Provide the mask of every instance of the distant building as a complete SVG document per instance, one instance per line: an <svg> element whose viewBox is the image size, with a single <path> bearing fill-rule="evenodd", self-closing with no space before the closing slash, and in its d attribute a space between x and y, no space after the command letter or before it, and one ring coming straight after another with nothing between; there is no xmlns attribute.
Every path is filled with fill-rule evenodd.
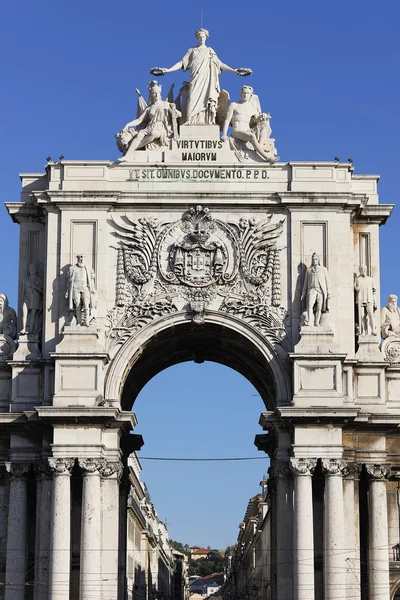
<svg viewBox="0 0 400 600"><path fill-rule="evenodd" d="M210 575L192 580L190 583L190 596L191 600L193 600L192 594L198 594L202 596L202 597L209 596L218 592L222 586L224 582L224 573L215 573Z"/></svg>
<svg viewBox="0 0 400 600"><path fill-rule="evenodd" d="M127 574L128 600L187 600L187 586L179 584L179 590L175 596L176 581L182 576L183 562L171 545L166 525L159 519L145 484L140 479L141 465L135 453L128 458L130 488L128 498L127 539ZM181 575L176 575L178 570Z"/></svg>
<svg viewBox="0 0 400 600"><path fill-rule="evenodd" d="M249 500L244 519L239 528L238 542L236 546L231 547L231 555L228 561L228 568L226 590L226 597L247 597L251 600L261 598L269 600L271 592L271 571L270 550L271 546L270 531L270 502L267 490L267 480L263 480L260 485L262 486L262 493L255 496Z"/></svg>
<svg viewBox="0 0 400 600"><path fill-rule="evenodd" d="M194 546L190 547L190 559L193 560L197 560L201 558L207 558L208 554L212 551L210 549L202 548L197 546Z"/></svg>

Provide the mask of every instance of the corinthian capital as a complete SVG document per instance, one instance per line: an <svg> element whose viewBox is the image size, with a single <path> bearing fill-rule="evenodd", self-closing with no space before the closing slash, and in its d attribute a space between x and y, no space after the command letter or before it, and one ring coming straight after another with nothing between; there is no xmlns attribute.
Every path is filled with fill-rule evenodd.
<svg viewBox="0 0 400 600"><path fill-rule="evenodd" d="M83 475L88 475L95 474L97 470L100 474L101 467L102 469L102 464L104 459L98 458L87 458L85 459L78 459L78 463Z"/></svg>
<svg viewBox="0 0 400 600"><path fill-rule="evenodd" d="M390 465L382 464L366 464L366 472L369 479L376 480L383 480L388 478L391 469Z"/></svg>
<svg viewBox="0 0 400 600"><path fill-rule="evenodd" d="M118 479L120 480L122 476L123 468L121 461L114 462L110 462L105 459L101 459L101 464L98 470L101 476L105 478L112 476L113 474L117 474Z"/></svg>
<svg viewBox="0 0 400 600"><path fill-rule="evenodd" d="M316 459L304 458L290 458L289 465L291 470L293 474L297 476L308 475L312 475L316 467L317 461Z"/></svg>
<svg viewBox="0 0 400 600"><path fill-rule="evenodd" d="M337 459L331 458L333 459L322 459L322 467L324 474L328 476L333 475L340 475L340 476L344 475L345 469L347 465L346 461L341 459Z"/></svg>
<svg viewBox="0 0 400 600"><path fill-rule="evenodd" d="M53 475L69 475L71 472L74 465L74 459L70 458L48 458L48 465L50 470Z"/></svg>
<svg viewBox="0 0 400 600"><path fill-rule="evenodd" d="M11 476L15 478L25 478L30 470L30 464L24 463L10 462L6 462L5 465L6 470L10 475Z"/></svg>

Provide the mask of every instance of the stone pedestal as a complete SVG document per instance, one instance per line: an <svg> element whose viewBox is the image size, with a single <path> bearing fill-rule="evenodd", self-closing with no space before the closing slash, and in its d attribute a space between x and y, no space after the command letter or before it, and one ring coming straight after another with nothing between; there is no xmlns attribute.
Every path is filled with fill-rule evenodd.
<svg viewBox="0 0 400 600"><path fill-rule="evenodd" d="M368 509L369 519L369 549L368 560L369 600L387 600L390 596L389 573L388 540L388 521L386 487L386 480L390 472L390 468L385 465L376 465L366 465L366 469L369 480L369 505Z"/></svg>
<svg viewBox="0 0 400 600"><path fill-rule="evenodd" d="M290 467L294 476L294 510L293 533L293 571L294 583L293 587L295 600L314 600L314 540L312 486L312 474L315 470L316 460L312 459L298 459L292 458L290 461Z"/></svg>
<svg viewBox="0 0 400 600"><path fill-rule="evenodd" d="M337 348L334 344L334 334L332 328L329 326L321 327L303 325L300 329L300 340L295 347L295 353L318 354L324 354L330 352L337 352Z"/></svg>
<svg viewBox="0 0 400 600"><path fill-rule="evenodd" d="M370 335L360 335L358 338L358 350L356 354L356 358L361 361L374 362L382 362L383 358L382 353L379 348L379 337Z"/></svg>
<svg viewBox="0 0 400 600"><path fill-rule="evenodd" d="M14 463L6 463L6 468L10 476L10 484L7 539L6 559L5 596L6 600L25 600L27 564L27 475L29 471L29 465Z"/></svg>
<svg viewBox="0 0 400 600"><path fill-rule="evenodd" d="M41 358L41 353L39 349L39 339L38 335L30 334L20 334L18 340L18 348L14 355L14 361L28 361L37 360Z"/></svg>
<svg viewBox="0 0 400 600"><path fill-rule="evenodd" d="M342 473L345 466L344 461L334 459L322 460L322 465L325 476L324 521L324 586L325 600L336 600L338 596L338 590L345 590L345 576L346 556L344 542L344 532L343 528L344 516Z"/></svg>

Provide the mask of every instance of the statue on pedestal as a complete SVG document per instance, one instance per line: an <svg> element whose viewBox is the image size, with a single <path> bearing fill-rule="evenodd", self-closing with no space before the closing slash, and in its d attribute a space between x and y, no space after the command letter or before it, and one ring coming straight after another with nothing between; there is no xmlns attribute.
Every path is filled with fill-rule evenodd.
<svg viewBox="0 0 400 600"><path fill-rule="evenodd" d="M389 294L386 307L382 308L381 313L381 335L383 339L394 336L400 336L400 310L397 305L398 297L394 294Z"/></svg>
<svg viewBox="0 0 400 600"><path fill-rule="evenodd" d="M69 268L68 283L68 288L65 297L69 299L70 321L68 324L72 324L74 318L78 325L87 326L95 320L96 298L96 293L94 283L95 275L93 269L89 269L84 261L84 255L77 255L77 263Z"/></svg>
<svg viewBox="0 0 400 600"><path fill-rule="evenodd" d="M228 138L227 133L229 125L232 121L232 129L231 136L234 141L238 140L242 142L249 143L260 156L270 163L275 163L278 159L274 143L275 139L271 138L270 115L262 112L258 96L254 95L254 91L252 87L246 85L241 88L241 101L230 103L226 116L222 132L222 140L227 142Z"/></svg>
<svg viewBox="0 0 400 600"><path fill-rule="evenodd" d="M43 296L43 283L38 274L37 266L34 264L30 264L28 268L29 275L24 284L24 288L22 310L22 327L21 334L39 334L41 327L42 298Z"/></svg>
<svg viewBox="0 0 400 600"><path fill-rule="evenodd" d="M359 268L359 275L355 279L354 286L356 293L356 299L358 310L358 329L359 335L377 335L377 331L374 317L374 313L377 309L376 297L375 296L376 289L374 283L373 278L367 275L367 269L366 265L361 265Z"/></svg>
<svg viewBox="0 0 400 600"><path fill-rule="evenodd" d="M222 71L232 72L242 76L250 75L252 71L248 69L234 69L220 61L214 50L206 45L206 40L209 36L209 32L202 28L194 32L199 45L188 50L182 59L170 68L152 68L151 73L158 76L179 70L190 71L190 80L186 107L183 116L183 122L187 124L215 124L216 110L220 93L220 87L219 78Z"/></svg>
<svg viewBox="0 0 400 600"><path fill-rule="evenodd" d="M118 148L125 154L118 160L121 162L130 162L135 151L142 148L149 147L153 142L159 148L167 144L169 138L177 136L177 119L182 115L176 108L175 104L162 100L161 95L162 87L155 80L150 82L148 87L149 91L149 103L138 118L127 123L123 129L116 135ZM134 131L132 127L138 127Z"/></svg>
<svg viewBox="0 0 400 600"><path fill-rule="evenodd" d="M329 292L330 288L328 273L327 269L321 265L318 255L315 252L312 256L312 263L306 272L302 293L301 300L305 300L306 306L306 311L305 326L320 326L321 318L322 313L329 312L329 307L328 303L330 296Z"/></svg>

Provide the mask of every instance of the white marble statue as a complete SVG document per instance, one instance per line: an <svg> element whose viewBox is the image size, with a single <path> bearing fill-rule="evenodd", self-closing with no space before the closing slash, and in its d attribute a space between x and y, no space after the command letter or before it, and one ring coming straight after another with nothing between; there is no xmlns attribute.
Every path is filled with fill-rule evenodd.
<svg viewBox="0 0 400 600"><path fill-rule="evenodd" d="M361 265L359 268L359 274L355 279L354 286L356 293L356 299L358 310L358 331L360 335L377 335L377 331L375 323L374 313L377 309L376 297L375 296L376 289L374 283L373 278L367 275L367 269L366 265Z"/></svg>
<svg viewBox="0 0 400 600"><path fill-rule="evenodd" d="M216 109L220 92L220 85L219 78L222 70L244 76L251 74L251 69L234 69L225 64L219 59L214 50L206 45L206 40L209 36L209 32L202 28L194 32L198 42L196 47L190 48L181 60L169 68L155 68L150 71L162 75L176 71L180 69L190 72L190 79L186 109L186 114L183 115L183 122L189 124L215 124Z"/></svg>
<svg viewBox="0 0 400 600"><path fill-rule="evenodd" d="M38 274L37 267L35 264L30 264L28 268L29 277L24 281L24 287L22 309L22 327L21 334L36 334L40 333L41 325L42 301L43 295L43 283Z"/></svg>
<svg viewBox="0 0 400 600"><path fill-rule="evenodd" d="M232 126L231 137L235 140L250 144L258 154L268 162L273 163L278 160L273 138L271 138L270 115L262 112L258 96L255 95L252 87L246 85L241 88L241 100L237 102L232 102L229 106L223 126L222 135L222 140L227 142L228 138L227 134L230 123Z"/></svg>
<svg viewBox="0 0 400 600"><path fill-rule="evenodd" d="M95 276L93 269L89 269L84 260L84 255L80 254L77 257L77 263L70 267L68 277L68 288L65 297L69 299L70 323L75 319L77 324L87 326L95 319L96 299L96 294L94 282Z"/></svg>
<svg viewBox="0 0 400 600"><path fill-rule="evenodd" d="M330 311L328 303L330 296L330 287L328 273L327 269L321 265L318 255L315 252L312 256L312 263L306 272L302 293L301 300L305 300L306 308L305 326L320 326L321 318L322 313Z"/></svg>
<svg viewBox="0 0 400 600"><path fill-rule="evenodd" d="M150 82L148 87L149 91L149 103L138 118L127 123L120 133L116 135L119 148L124 152L124 156L119 159L120 162L129 162L132 158L135 151L142 148L147 147L154 142L157 142L157 146L161 147L167 144L168 140L176 135L177 131L177 119L182 115L176 108L175 104L163 101L161 97L162 87L156 80ZM135 131L133 127L137 128Z"/></svg>
<svg viewBox="0 0 400 600"><path fill-rule="evenodd" d="M6 294L0 294L0 334L7 336L15 340L17 336L17 319L16 314L14 309L9 306L8 299Z"/></svg>
<svg viewBox="0 0 400 600"><path fill-rule="evenodd" d="M400 308L398 308L397 303L398 297L394 294L389 294L386 307L382 308L381 313L381 337L385 339L392 336L400 335Z"/></svg>

